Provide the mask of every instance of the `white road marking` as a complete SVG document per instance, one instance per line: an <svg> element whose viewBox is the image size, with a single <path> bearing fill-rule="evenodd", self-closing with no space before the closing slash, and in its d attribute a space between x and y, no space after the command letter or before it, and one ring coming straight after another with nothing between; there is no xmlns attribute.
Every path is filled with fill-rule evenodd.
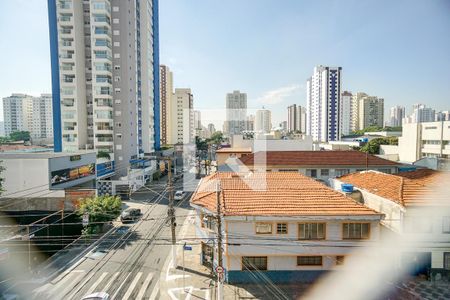
<svg viewBox="0 0 450 300"><path fill-rule="evenodd" d="M180 299L176 297L175 294L176 291L182 291L183 294L187 294L186 295L184 299L185 300L189 300L191 297L192 293L194 289L194 287L193 286L189 286L185 288L173 288L168 290L168 293L172 300L178 300ZM179 294L178 292L177 294ZM189 291L186 291L187 290Z"/></svg>
<svg viewBox="0 0 450 300"><path fill-rule="evenodd" d="M141 276L142 276L142 272L138 272L134 279L133 280L127 291L123 297L122 299L124 300L128 300L132 293Z"/></svg>
<svg viewBox="0 0 450 300"><path fill-rule="evenodd" d="M155 284L155 286L153 290L151 295L150 296L149 300L155 300L157 295L159 291L159 282L160 284L159 279Z"/></svg>
<svg viewBox="0 0 450 300"><path fill-rule="evenodd" d="M54 293L57 298L55 299L67 299L65 296L79 281L83 276L83 273L75 273L76 276L73 281L72 279L71 282L67 282L67 284L62 284L61 282L57 285L61 285L62 287L66 286L65 287L61 292ZM65 281L67 281L66 279Z"/></svg>
<svg viewBox="0 0 450 300"><path fill-rule="evenodd" d="M108 272L104 272L99 278L89 289L86 293L88 295L94 292L96 288L104 278L105 277L107 276Z"/></svg>
<svg viewBox="0 0 450 300"><path fill-rule="evenodd" d="M119 274L119 272L116 272L111 278L107 284L102 290L104 292L106 292L112 284L115 279Z"/></svg>
<svg viewBox="0 0 450 300"><path fill-rule="evenodd" d="M153 273L149 273L142 286L136 298L136 300L144 299L143 298L145 293L147 289L153 278Z"/></svg>
<svg viewBox="0 0 450 300"><path fill-rule="evenodd" d="M111 298L112 300L116 299L116 297L127 280L128 278L132 273L130 271L128 274L122 282L114 294Z"/></svg>

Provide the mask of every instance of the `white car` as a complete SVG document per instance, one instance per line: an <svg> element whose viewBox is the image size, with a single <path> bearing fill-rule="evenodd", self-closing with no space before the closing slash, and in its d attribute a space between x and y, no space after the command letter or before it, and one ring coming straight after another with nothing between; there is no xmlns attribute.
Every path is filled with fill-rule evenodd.
<svg viewBox="0 0 450 300"><path fill-rule="evenodd" d="M185 192L183 191L176 191L175 194L174 199L178 201L182 200L184 198L185 194Z"/></svg>
<svg viewBox="0 0 450 300"><path fill-rule="evenodd" d="M90 294L82 298L82 300L108 300L109 298L109 294L104 292L99 292L91 294Z"/></svg>

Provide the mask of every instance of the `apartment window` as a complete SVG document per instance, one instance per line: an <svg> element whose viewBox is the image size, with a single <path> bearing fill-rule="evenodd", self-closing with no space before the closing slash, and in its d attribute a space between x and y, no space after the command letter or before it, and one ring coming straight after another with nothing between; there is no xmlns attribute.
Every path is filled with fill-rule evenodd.
<svg viewBox="0 0 450 300"><path fill-rule="evenodd" d="M272 223L256 223L255 230L256 228L256 234L271 234L272 232Z"/></svg>
<svg viewBox="0 0 450 300"><path fill-rule="evenodd" d="M424 128L426 129L424 130L437 129L437 126L429 126Z"/></svg>
<svg viewBox="0 0 450 300"><path fill-rule="evenodd" d="M119 19L117 18L113 18L113 24L119 24Z"/></svg>
<svg viewBox="0 0 450 300"><path fill-rule="evenodd" d="M120 65L115 65L114 68L114 70L120 70Z"/></svg>
<svg viewBox="0 0 450 300"><path fill-rule="evenodd" d="M267 270L267 260L268 260L267 256L257 256L255 257L245 256L243 257L242 258L242 270L245 271L251 271L258 270L262 271Z"/></svg>
<svg viewBox="0 0 450 300"><path fill-rule="evenodd" d="M315 169L307 169L306 172L307 176L309 176L315 178L317 177L317 170Z"/></svg>
<svg viewBox="0 0 450 300"><path fill-rule="evenodd" d="M344 223L343 226L343 239L368 239L370 235L370 223Z"/></svg>
<svg viewBox="0 0 450 300"><path fill-rule="evenodd" d="M121 116L121 111L116 110L115 112L115 116Z"/></svg>
<svg viewBox="0 0 450 300"><path fill-rule="evenodd" d="M115 42L113 43L114 47L120 47L120 42Z"/></svg>
<svg viewBox="0 0 450 300"><path fill-rule="evenodd" d="M116 122L115 125L117 127L121 127L121 123L120 122Z"/></svg>
<svg viewBox="0 0 450 300"><path fill-rule="evenodd" d="M115 99L115 104L121 104L121 100L119 99Z"/></svg>
<svg viewBox="0 0 450 300"><path fill-rule="evenodd" d="M113 30L113 35L117 36L120 35L120 31L118 30Z"/></svg>
<svg viewBox="0 0 450 300"><path fill-rule="evenodd" d="M120 57L120 53L114 53L114 58L119 59Z"/></svg>
<svg viewBox="0 0 450 300"><path fill-rule="evenodd" d="M297 266L322 266L322 256L297 256Z"/></svg>
<svg viewBox="0 0 450 300"><path fill-rule="evenodd" d="M298 169L279 169L279 172L298 172Z"/></svg>
<svg viewBox="0 0 450 300"><path fill-rule="evenodd" d="M288 227L287 223L277 223L277 234L287 234L288 232Z"/></svg>
<svg viewBox="0 0 450 300"><path fill-rule="evenodd" d="M120 144L116 144L116 150L122 150L122 145Z"/></svg>
<svg viewBox="0 0 450 300"><path fill-rule="evenodd" d="M116 94L121 92L121 89L119 88L115 88L115 90L114 90Z"/></svg>
<svg viewBox="0 0 450 300"><path fill-rule="evenodd" d="M445 233L450 233L450 216L446 216L444 217L443 218L443 228L442 232Z"/></svg>
<svg viewBox="0 0 450 300"><path fill-rule="evenodd" d="M321 169L321 176L329 176L329 169Z"/></svg>
<svg viewBox="0 0 450 300"><path fill-rule="evenodd" d="M115 76L114 79L115 82L120 82L120 76Z"/></svg>
<svg viewBox="0 0 450 300"><path fill-rule="evenodd" d="M122 138L122 134L119 133L117 134L116 135L117 138Z"/></svg>
<svg viewBox="0 0 450 300"><path fill-rule="evenodd" d="M336 265L343 265L345 260L345 256L336 256Z"/></svg>
<svg viewBox="0 0 450 300"><path fill-rule="evenodd" d="M112 9L113 12L119 12L119 7L117 6L113 6Z"/></svg>
<svg viewBox="0 0 450 300"><path fill-rule="evenodd" d="M339 177L350 173L350 170L348 169L336 169L335 171L336 177Z"/></svg>
<svg viewBox="0 0 450 300"><path fill-rule="evenodd" d="M311 240L324 239L325 237L325 223L303 223L299 224L299 239L302 240Z"/></svg>
<svg viewBox="0 0 450 300"><path fill-rule="evenodd" d="M450 252L444 252L444 266L443 266L445 270L450 270Z"/></svg>
<svg viewBox="0 0 450 300"><path fill-rule="evenodd" d="M382 169L378 169L378 171L383 173L390 174L391 174L391 169L385 168L380 168Z"/></svg>

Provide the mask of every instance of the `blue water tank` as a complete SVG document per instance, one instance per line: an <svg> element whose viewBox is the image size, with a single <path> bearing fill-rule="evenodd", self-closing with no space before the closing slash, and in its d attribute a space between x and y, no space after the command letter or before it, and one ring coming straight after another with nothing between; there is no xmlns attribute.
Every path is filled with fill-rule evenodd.
<svg viewBox="0 0 450 300"><path fill-rule="evenodd" d="M352 184L341 184L341 190L344 192L349 193L353 192L354 188Z"/></svg>

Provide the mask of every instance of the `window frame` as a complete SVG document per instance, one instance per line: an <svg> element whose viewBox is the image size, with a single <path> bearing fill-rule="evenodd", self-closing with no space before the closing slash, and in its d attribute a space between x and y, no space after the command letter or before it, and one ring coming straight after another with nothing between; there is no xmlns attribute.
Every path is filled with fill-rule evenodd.
<svg viewBox="0 0 450 300"><path fill-rule="evenodd" d="M371 237L371 223L369 222L343 222L342 225L342 239L345 240L369 240ZM345 233L344 229L346 224L353 225L357 224L361 225L361 236L360 238L354 237L345 237L344 233ZM363 237L362 234L362 225L364 224L368 224L367 237Z"/></svg>
<svg viewBox="0 0 450 300"><path fill-rule="evenodd" d="M282 235L288 234L289 230L288 229L288 223L286 222L277 222L276 225L276 233ZM285 225L285 232L280 232L278 228L279 225Z"/></svg>
<svg viewBox="0 0 450 300"><path fill-rule="evenodd" d="M323 265L323 256L319 255L299 255L301 256L296 256L296 265L300 267L322 267ZM320 258L320 264L308 263L300 263L300 261L299 260L303 258Z"/></svg>
<svg viewBox="0 0 450 300"><path fill-rule="evenodd" d="M268 256L241 256L241 270L244 271L267 271L268 269ZM254 258L261 259L265 259L265 267L261 269L259 268L249 267L247 266L249 265L244 263L244 259L256 259ZM246 266L248 267L245 267Z"/></svg>
<svg viewBox="0 0 450 300"><path fill-rule="evenodd" d="M255 234L260 235L268 235L273 234L273 223L271 222L255 222ZM264 232L262 233L258 232L258 225L264 225L262 224L269 225L270 225L270 229L271 229L270 233L268 232Z"/></svg>
<svg viewBox="0 0 450 300"><path fill-rule="evenodd" d="M327 236L327 229L326 222L299 222L298 224L297 222L298 237L297 235L298 240L326 240ZM319 238L312 238L306 237L306 233L305 235L305 238L301 238L300 235L300 226L303 225L315 225L313 224L319 225L319 224L323 225L323 237ZM319 231L317 226L317 233Z"/></svg>
<svg viewBox="0 0 450 300"><path fill-rule="evenodd" d="M450 270L450 252L444 252L443 255L443 269L446 270ZM446 265L446 258L447 260L448 265Z"/></svg>
<svg viewBox="0 0 450 300"><path fill-rule="evenodd" d="M345 263L345 257L346 259L345 255L336 255L335 260L335 264L338 266L344 265Z"/></svg>
<svg viewBox="0 0 450 300"><path fill-rule="evenodd" d="M442 219L442 233L445 234L450 234L450 216L443 216ZM446 224L447 222L447 226L446 228Z"/></svg>

